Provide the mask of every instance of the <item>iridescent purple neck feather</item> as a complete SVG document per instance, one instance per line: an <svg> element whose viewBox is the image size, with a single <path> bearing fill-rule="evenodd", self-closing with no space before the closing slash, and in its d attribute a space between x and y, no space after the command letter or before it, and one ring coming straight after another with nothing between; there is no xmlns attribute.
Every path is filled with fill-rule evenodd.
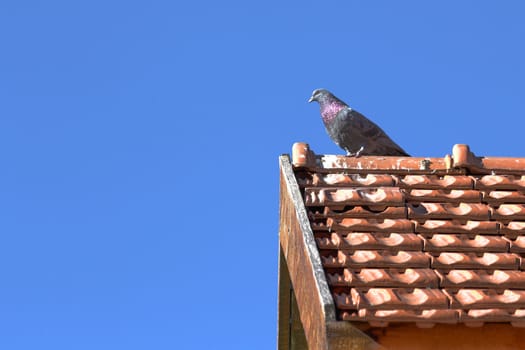
<svg viewBox="0 0 525 350"><path fill-rule="evenodd" d="M326 90L322 89L317 89L319 90L314 91L314 96L313 94L312 99L318 102L320 106L320 111L322 119L324 123L328 123L334 119L341 110L347 106L344 102L340 100Z"/></svg>
<svg viewBox="0 0 525 350"><path fill-rule="evenodd" d="M346 107L347 106L339 101L330 101L332 102L321 103L320 107L322 120L326 123L332 121L342 109Z"/></svg>

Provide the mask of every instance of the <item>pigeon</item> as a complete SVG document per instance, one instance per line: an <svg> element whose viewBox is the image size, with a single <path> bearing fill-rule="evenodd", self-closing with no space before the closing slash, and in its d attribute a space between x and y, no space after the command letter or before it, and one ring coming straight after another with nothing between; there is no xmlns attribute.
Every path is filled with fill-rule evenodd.
<svg viewBox="0 0 525 350"><path fill-rule="evenodd" d="M380 127L360 113L353 109L326 89L315 89L308 102L318 101L320 108L321 116L327 132L331 139L340 147L346 151L348 156L372 155L391 156L410 156L389 137Z"/></svg>

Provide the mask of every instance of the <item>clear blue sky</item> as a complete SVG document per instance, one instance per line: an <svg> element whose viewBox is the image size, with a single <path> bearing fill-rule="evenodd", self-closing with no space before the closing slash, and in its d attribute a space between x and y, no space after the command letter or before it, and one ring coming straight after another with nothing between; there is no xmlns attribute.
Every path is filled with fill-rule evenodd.
<svg viewBox="0 0 525 350"><path fill-rule="evenodd" d="M278 154L289 153L294 141L308 141L317 153L342 153L327 137L319 118L318 106L305 103L314 88L325 87L379 124L411 154L419 156L444 156L455 143L469 143L476 154L525 157L523 113L525 109L525 2L519 1L330 1L21 1L0 2L0 238L0 349L274 349L276 337L278 218Z"/></svg>

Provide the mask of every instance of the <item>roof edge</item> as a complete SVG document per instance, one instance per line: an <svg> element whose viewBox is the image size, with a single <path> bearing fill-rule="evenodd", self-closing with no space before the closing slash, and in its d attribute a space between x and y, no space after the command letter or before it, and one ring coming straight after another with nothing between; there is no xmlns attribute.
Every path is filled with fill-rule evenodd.
<svg viewBox="0 0 525 350"><path fill-rule="evenodd" d="M301 191L296 179L289 155L281 155L279 159L280 167L280 211L279 240L289 273L292 286L299 310L299 314L305 333L309 350L347 349L350 347L358 349L378 349L378 344L366 334L346 321L338 321L336 317L336 307L326 279L321 259L310 223Z"/></svg>
<svg viewBox="0 0 525 350"><path fill-rule="evenodd" d="M279 158L282 176L287 185L286 187L288 194L293 202L296 212L296 218L301 230L304 246L311 264L319 297L321 301L326 321L336 321L335 305L329 289L328 283L325 277L324 271L319 253L316 244L313 232L309 224L309 219L300 191L299 186L294 175L291 162L288 155L281 155ZM285 256L288 256L288 251L284 250ZM290 271L292 275L296 271ZM289 232L285 233L280 234L289 234Z"/></svg>
<svg viewBox="0 0 525 350"><path fill-rule="evenodd" d="M474 154L466 144L457 144L452 147L452 155L447 154L443 157L409 157L387 156L372 156L350 157L342 155L318 155L313 152L308 144L303 142L295 142L292 148L292 163L295 168L315 169L320 172L335 169L350 169L357 172L389 171L394 172L415 174L432 172L438 174L516 174L525 175L525 158L501 157L481 157Z"/></svg>

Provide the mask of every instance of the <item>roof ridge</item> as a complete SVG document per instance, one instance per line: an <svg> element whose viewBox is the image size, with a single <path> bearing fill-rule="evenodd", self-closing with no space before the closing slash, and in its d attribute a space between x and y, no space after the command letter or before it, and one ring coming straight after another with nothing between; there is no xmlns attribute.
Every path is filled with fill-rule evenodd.
<svg viewBox="0 0 525 350"><path fill-rule="evenodd" d="M333 170L350 169L354 172L380 172L397 173L426 174L430 173L439 175L448 174L484 174L501 175L508 174L525 176L525 157L520 158L510 157L488 157L476 156L467 144L454 144L451 154L447 154L443 157L410 157L388 156L370 156L352 157L341 155L317 155L310 147L308 143L296 142L292 148L292 165L296 168L314 169L318 172L329 172Z"/></svg>

